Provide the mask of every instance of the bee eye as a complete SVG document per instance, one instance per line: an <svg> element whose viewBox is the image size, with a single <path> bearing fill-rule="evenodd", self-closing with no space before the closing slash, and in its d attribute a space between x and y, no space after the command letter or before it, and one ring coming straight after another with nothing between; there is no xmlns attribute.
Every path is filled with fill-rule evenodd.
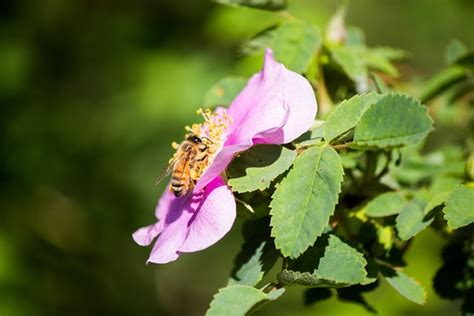
<svg viewBox="0 0 474 316"><path fill-rule="evenodd" d="M202 143L201 139L199 137L195 136L194 136L192 140L194 141L192 142L198 143Z"/></svg>

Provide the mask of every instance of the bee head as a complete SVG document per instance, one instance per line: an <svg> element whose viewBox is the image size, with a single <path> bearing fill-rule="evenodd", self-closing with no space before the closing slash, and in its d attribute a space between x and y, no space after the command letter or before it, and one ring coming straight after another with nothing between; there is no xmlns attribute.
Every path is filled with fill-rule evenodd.
<svg viewBox="0 0 474 316"><path fill-rule="evenodd" d="M191 135L189 136L188 136L187 140L197 144L203 143L202 142L201 138L195 135Z"/></svg>

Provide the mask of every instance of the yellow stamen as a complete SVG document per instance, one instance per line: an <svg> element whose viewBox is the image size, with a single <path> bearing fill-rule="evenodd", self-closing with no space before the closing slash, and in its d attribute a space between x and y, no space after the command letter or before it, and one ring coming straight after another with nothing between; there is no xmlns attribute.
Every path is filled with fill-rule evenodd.
<svg viewBox="0 0 474 316"><path fill-rule="evenodd" d="M193 124L184 128L187 133L185 137L186 138L191 134L195 135L202 138L204 143L208 146L208 156L207 163L199 165L193 172L193 179L198 180L205 170L212 162L215 155L225 140L223 139L232 121L232 119L225 112L220 114L212 112L210 109L198 109L195 113L204 117L204 123ZM180 144L173 142L172 147L177 150L179 148ZM173 157L170 161L171 161L175 158Z"/></svg>

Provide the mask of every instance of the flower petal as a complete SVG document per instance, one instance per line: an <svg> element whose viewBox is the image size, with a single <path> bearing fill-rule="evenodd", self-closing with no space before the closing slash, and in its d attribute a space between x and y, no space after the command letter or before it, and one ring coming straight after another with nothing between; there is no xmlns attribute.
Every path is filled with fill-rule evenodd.
<svg viewBox="0 0 474 316"><path fill-rule="evenodd" d="M179 249L180 252L192 252L204 249L212 245L222 238L231 229L236 217L236 207L235 200L231 191L220 176L213 180L206 188L205 198L199 209L195 214L188 224L188 233L186 239Z"/></svg>
<svg viewBox="0 0 474 316"><path fill-rule="evenodd" d="M266 49L264 66L261 72L253 76L249 81L247 85L232 103L228 110L228 114L233 118L233 128L230 132L230 136L227 142L229 144L239 144L246 143L255 138L260 138L260 142L278 144L291 142L305 132L312 126L317 110L317 105L314 93L308 81L300 75L285 68L284 65L275 61L271 49Z"/></svg>
<svg viewBox="0 0 474 316"><path fill-rule="evenodd" d="M138 245L143 246L148 246L161 232L163 228L162 221L160 221L155 224L144 227L141 228L134 232L132 236L134 240Z"/></svg>
<svg viewBox="0 0 474 316"><path fill-rule="evenodd" d="M140 245L149 245L154 238L158 237L147 262L164 264L177 259L181 252L194 252L208 247L223 237L230 229L236 217L236 206L232 193L221 178L218 177L209 183L204 191L199 192L195 190L192 194L177 198L168 189L164 192L157 206L156 213L158 220L156 224L137 230L133 235L135 241Z"/></svg>

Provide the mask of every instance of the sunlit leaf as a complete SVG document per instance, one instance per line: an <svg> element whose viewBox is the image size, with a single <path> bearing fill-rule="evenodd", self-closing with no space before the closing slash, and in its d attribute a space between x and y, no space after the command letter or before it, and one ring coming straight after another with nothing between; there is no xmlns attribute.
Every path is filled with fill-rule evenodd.
<svg viewBox="0 0 474 316"><path fill-rule="evenodd" d="M408 203L404 197L398 193L394 192L389 192L380 195L375 198L367 204L365 212L368 216L375 217L380 217L394 215L399 213Z"/></svg>
<svg viewBox="0 0 474 316"><path fill-rule="evenodd" d="M341 240L336 235L330 235L327 241L327 245L319 244L309 250L302 256L290 263L288 269L282 271L278 276L279 280L285 284L291 285L296 284L314 287L343 287L355 284L368 283L366 268L367 262L361 253Z"/></svg>
<svg viewBox="0 0 474 316"><path fill-rule="evenodd" d="M271 46L274 51L274 56L277 61L281 62L289 69L299 73L305 73L310 65L313 57L317 52L321 44L321 34L319 28L309 23L298 20L293 20L291 21L283 22L276 31Z"/></svg>
<svg viewBox="0 0 474 316"><path fill-rule="evenodd" d="M381 271L388 283L400 294L409 300L420 305L424 305L426 303L426 299L427 295L425 290L420 284L420 283L408 276L404 273L400 271L385 267Z"/></svg>
<svg viewBox="0 0 474 316"><path fill-rule="evenodd" d="M324 229L328 224L329 218L333 214L340 190L343 173L341 162L339 157L333 149L328 147L323 148L313 147L305 151L296 159L292 168L286 178L281 181L274 194L271 205L271 216L272 236L275 237L275 245L280 249L284 256L295 258L305 251L308 247L314 243L317 237L321 235Z"/></svg>
<svg viewBox="0 0 474 316"><path fill-rule="evenodd" d="M274 300L283 294L284 290L283 288L274 290L269 293L266 293L261 290L245 285L236 284L234 285L230 285L224 288L220 289L218 293L214 297L206 314L208 316L219 316L223 315L236 316L243 316L253 308L258 303L268 300Z"/></svg>
<svg viewBox="0 0 474 316"><path fill-rule="evenodd" d="M356 82L356 83L366 79L368 74L367 65L365 61L364 56L365 48L357 46L339 46L331 48L332 56L336 62L340 65L349 78Z"/></svg>
<svg viewBox="0 0 474 316"><path fill-rule="evenodd" d="M407 240L411 238L420 232L429 225L430 225L433 220L432 218L426 218L426 215L424 211L425 204L418 200L413 200L405 206L401 211L396 220L396 226L398 233L399 237L403 240Z"/></svg>
<svg viewBox="0 0 474 316"><path fill-rule="evenodd" d="M358 147L370 147L385 148L396 147L411 144L415 144L425 137L432 129L432 120L427 112L427 108L423 106L416 99L401 94L391 93L382 97L376 104L366 110L356 128L354 134L354 145Z"/></svg>
<svg viewBox="0 0 474 316"><path fill-rule="evenodd" d="M231 279L229 281L228 285L239 284L251 286L255 286L273 266L278 258L278 253L274 246L273 242L270 238L270 231L269 220L265 218L253 221L246 221L242 228L242 233L244 240L244 244L234 260L234 266Z"/></svg>
<svg viewBox="0 0 474 316"><path fill-rule="evenodd" d="M450 194L446 202L446 205L443 211L450 227L455 229L469 224L474 222L474 187L465 185L460 185L453 190Z"/></svg>
<svg viewBox="0 0 474 316"><path fill-rule="evenodd" d="M367 109L381 99L382 95L374 93L368 93L370 94L357 95L339 104L329 116L324 125L324 136L325 140L330 142L337 137L347 132L356 126Z"/></svg>
<svg viewBox="0 0 474 316"><path fill-rule="evenodd" d="M273 145L257 145L245 152L240 154L232 163L229 167L227 173L229 177L229 184L234 192L250 192L256 190L263 190L269 187L272 180L289 168L296 157L296 152L281 146Z"/></svg>

